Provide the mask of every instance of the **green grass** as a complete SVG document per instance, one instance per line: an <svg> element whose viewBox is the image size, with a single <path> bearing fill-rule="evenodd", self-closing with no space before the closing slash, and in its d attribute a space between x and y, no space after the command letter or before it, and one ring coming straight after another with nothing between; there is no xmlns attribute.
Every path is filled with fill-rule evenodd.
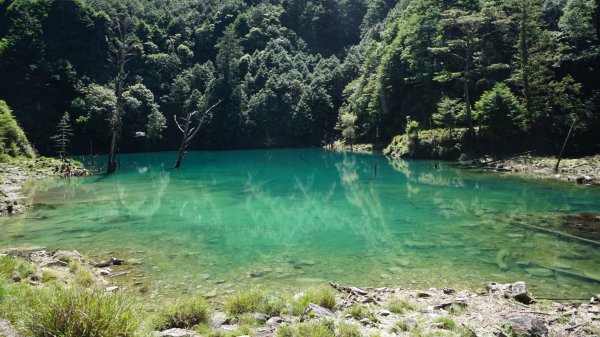
<svg viewBox="0 0 600 337"><path fill-rule="evenodd" d="M441 317L434 320L434 323L443 323L444 325L444 329L450 330L454 330L456 329L456 325L455 321L451 318L447 317Z"/></svg>
<svg viewBox="0 0 600 337"><path fill-rule="evenodd" d="M198 296L183 300L166 306L160 313L159 322L156 327L162 330L173 328L189 329L201 324L205 324L209 323L210 317L210 305L201 297Z"/></svg>
<svg viewBox="0 0 600 337"><path fill-rule="evenodd" d="M17 262L18 262L16 258L9 256L2 256L4 257L0 257L0 278L4 278L3 279L11 277L17 266Z"/></svg>
<svg viewBox="0 0 600 337"><path fill-rule="evenodd" d="M463 305L452 304L447 310L450 314L457 316L460 316L466 313L467 311L466 307Z"/></svg>
<svg viewBox="0 0 600 337"><path fill-rule="evenodd" d="M345 314L349 315L355 319L360 320L364 318L368 318L369 320L373 322L377 322L378 321L371 310L369 308L359 305L355 304L348 308L345 312Z"/></svg>
<svg viewBox="0 0 600 337"><path fill-rule="evenodd" d="M406 332L410 330L410 329L409 325L405 322L404 321L400 321L398 322L397 322L392 330L395 332L401 331Z"/></svg>
<svg viewBox="0 0 600 337"><path fill-rule="evenodd" d="M17 277L24 279L28 278L36 274L36 267L27 262L17 258L10 256L5 256L0 258L0 279L7 279Z"/></svg>
<svg viewBox="0 0 600 337"><path fill-rule="evenodd" d="M338 329L338 337L361 337L362 335L361 331L359 327L355 325L342 322L342 323L339 324Z"/></svg>
<svg viewBox="0 0 600 337"><path fill-rule="evenodd" d="M280 299L272 296L263 291L257 290L251 290L247 292L241 293L229 298L225 304L226 311L231 315L239 315L245 313L249 313L256 312L265 314L271 316L275 316L280 314L284 307L284 302Z"/></svg>
<svg viewBox="0 0 600 337"><path fill-rule="evenodd" d="M302 323L295 326L285 325L280 326L276 333L276 337L336 337L333 326L333 322L325 320L327 321L313 321L306 323Z"/></svg>
<svg viewBox="0 0 600 337"><path fill-rule="evenodd" d="M291 303L291 314L295 315L299 315L303 314L307 307L309 303L313 303L331 310L335 310L337 306L335 294L332 290L328 289L312 289L305 292L301 297Z"/></svg>
<svg viewBox="0 0 600 337"><path fill-rule="evenodd" d="M408 311L411 311L415 309L415 306L407 300L403 299L394 299L388 303L387 308L390 312L397 314L403 314Z"/></svg>
<svg viewBox="0 0 600 337"><path fill-rule="evenodd" d="M106 294L100 291L90 291L78 288L45 288L43 289L28 289L18 294L26 298L20 298L23 302L16 315L28 334L38 337L86 337L109 336L127 337L133 336L141 322L141 318L136 312L136 307L132 301L118 294Z"/></svg>

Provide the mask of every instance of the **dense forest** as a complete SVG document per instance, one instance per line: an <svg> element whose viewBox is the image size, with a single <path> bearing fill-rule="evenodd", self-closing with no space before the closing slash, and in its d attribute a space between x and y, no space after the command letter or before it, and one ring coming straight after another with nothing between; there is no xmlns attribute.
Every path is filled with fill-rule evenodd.
<svg viewBox="0 0 600 337"><path fill-rule="evenodd" d="M567 134L571 131L569 154L577 155L600 151L600 5L594 0L185 0L0 0L0 99L5 100L37 151L43 154L56 154L55 141L61 125L70 131L69 153L106 153L115 138L120 152L177 149L182 138L175 119L197 110L201 130L189 148L208 149L320 146L339 138L348 143L367 142L385 145L396 135L406 131L439 128L464 130L471 141L551 153L559 151ZM209 113L202 113L218 103Z"/></svg>

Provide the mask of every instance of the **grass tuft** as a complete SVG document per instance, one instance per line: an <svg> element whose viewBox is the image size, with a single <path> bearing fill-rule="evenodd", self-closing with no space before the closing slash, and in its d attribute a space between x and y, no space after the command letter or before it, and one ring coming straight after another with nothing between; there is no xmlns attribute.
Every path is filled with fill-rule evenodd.
<svg viewBox="0 0 600 337"><path fill-rule="evenodd" d="M355 325L342 322L342 323L339 324L338 329L338 337L360 337L362 336L361 329L357 326Z"/></svg>
<svg viewBox="0 0 600 337"><path fill-rule="evenodd" d="M52 337L56 336L69 337L85 337L108 336L128 337L133 336L141 321L140 317L135 314L135 308L132 302L117 294L108 294L98 291L92 291L76 288L69 288L65 289L31 289L26 292L28 309L26 308L21 317L24 326L31 335L39 337Z"/></svg>
<svg viewBox="0 0 600 337"><path fill-rule="evenodd" d="M276 332L276 337L336 337L333 326L333 322L325 320L326 321L313 321L306 323L302 323L295 326L285 325L280 326Z"/></svg>
<svg viewBox="0 0 600 337"><path fill-rule="evenodd" d="M205 324L209 323L210 317L210 305L201 297L197 296L192 298L180 301L165 307L160 314L160 320L157 328L162 330L174 328L188 329L201 324Z"/></svg>
<svg viewBox="0 0 600 337"><path fill-rule="evenodd" d="M408 311L411 311L415 309L414 305L407 300L403 299L396 299L389 302L387 308L390 312L398 314L403 314Z"/></svg>
<svg viewBox="0 0 600 337"><path fill-rule="evenodd" d="M337 306L335 294L332 290L328 289L312 289L305 292L301 297L291 303L291 313L294 315L301 315L307 308L309 303L317 304L318 305L324 307L333 311Z"/></svg>
<svg viewBox="0 0 600 337"><path fill-rule="evenodd" d="M251 290L247 292L238 294L228 299L225 305L225 309L232 315L239 315L245 313L259 312L271 316L275 316L280 314L284 307L284 304L282 300L271 296L264 291L256 290Z"/></svg>
<svg viewBox="0 0 600 337"><path fill-rule="evenodd" d="M355 319L358 320L365 318L367 318L371 321L373 322L377 322L378 321L371 310L369 308L355 304L354 304L346 310L345 314L349 315Z"/></svg>
<svg viewBox="0 0 600 337"><path fill-rule="evenodd" d="M442 317L438 318L433 322L438 323L443 323L444 327L444 329L451 330L455 330L456 328L456 324L454 320L452 318L448 317Z"/></svg>

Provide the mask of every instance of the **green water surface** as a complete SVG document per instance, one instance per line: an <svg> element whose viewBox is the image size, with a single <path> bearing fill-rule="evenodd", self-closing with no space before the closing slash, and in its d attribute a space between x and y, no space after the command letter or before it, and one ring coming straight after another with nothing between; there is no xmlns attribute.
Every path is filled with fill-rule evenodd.
<svg viewBox="0 0 600 337"><path fill-rule="evenodd" d="M560 216L585 212L600 212L600 190L563 183L527 180L462 170L450 164L431 161L390 160L382 156L331 152L314 149L216 152L189 152L180 170L171 170L176 153L122 154L118 174L74 179L51 178L30 184L35 208L22 215L0 219L0 247L43 246L49 249L75 249L99 259L115 256L136 260L137 264L124 267L136 281L131 287L143 287L154 294L202 292L220 294L256 286L286 289L325 284L329 281L365 286L376 286L480 288L487 281L526 281L537 295L562 298L585 298L600 291L600 254L597 246L569 240L517 225L524 223L560 231Z"/></svg>

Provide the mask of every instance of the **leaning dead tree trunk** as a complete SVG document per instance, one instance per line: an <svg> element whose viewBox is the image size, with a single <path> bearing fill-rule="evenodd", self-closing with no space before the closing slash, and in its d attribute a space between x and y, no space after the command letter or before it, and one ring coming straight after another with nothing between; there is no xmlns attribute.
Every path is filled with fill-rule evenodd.
<svg viewBox="0 0 600 337"><path fill-rule="evenodd" d="M122 122L124 111L124 100L123 96L125 89L125 81L128 75L125 70L125 64L133 58L134 54L134 45L130 38L131 33L129 29L130 23L127 17L116 21L116 25L118 36L115 42L115 47L116 61L119 67L119 71L116 78L115 85L116 104L112 115L110 119L111 135L111 139L110 150L108 160L107 174L115 173L117 164L116 161L116 154L118 141L122 130Z"/></svg>
<svg viewBox="0 0 600 337"><path fill-rule="evenodd" d="M556 173L558 173L560 162L564 153L568 140L569 139L576 122L575 120L574 120L570 127L570 128L564 142L559 155L557 159L557 162L555 166L554 171Z"/></svg>
<svg viewBox="0 0 600 337"><path fill-rule="evenodd" d="M208 108L203 114L201 118L198 118L197 125L192 126L194 117L198 114L198 111L194 111L188 112L185 118L180 118L180 121L175 114L174 118L175 122L178 128L183 134L182 141L180 145L179 150L178 158L173 168L179 168L184 157L187 148L190 143L198 132L203 122L205 117L209 114L211 110L220 104L223 101L221 100L216 103Z"/></svg>

